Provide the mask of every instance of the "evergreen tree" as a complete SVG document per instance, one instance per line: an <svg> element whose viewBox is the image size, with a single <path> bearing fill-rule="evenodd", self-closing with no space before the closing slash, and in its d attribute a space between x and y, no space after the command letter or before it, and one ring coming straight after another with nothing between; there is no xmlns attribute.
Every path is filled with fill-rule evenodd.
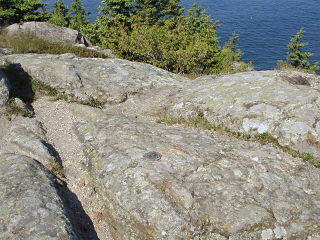
<svg viewBox="0 0 320 240"><path fill-rule="evenodd" d="M309 58L313 56L314 54L309 52L305 52L305 53L300 49L308 45L308 43L305 43L301 42L302 37L303 39L304 28L301 28L293 38L291 38L290 42L287 46L289 50L289 52L287 52L287 62L282 61L278 61L278 65L280 68L289 65L295 68L305 69L306 70L313 73L318 70L319 70L319 64L320 63L316 62L312 64L309 62Z"/></svg>
<svg viewBox="0 0 320 240"><path fill-rule="evenodd" d="M85 12L85 8L84 8L82 0L73 0L73 2L70 9L71 11L72 16L71 17L71 25L70 23L71 28L75 29L79 31L80 31L81 27L85 26L85 25L89 24L89 21L87 19L90 14L89 12Z"/></svg>
<svg viewBox="0 0 320 240"><path fill-rule="evenodd" d="M38 11L45 8L46 5L41 2L43 1L39 0L0 0L0 25L6 24L19 23L27 21L40 21L45 20L46 15L45 17L44 11Z"/></svg>
<svg viewBox="0 0 320 240"><path fill-rule="evenodd" d="M144 23L150 25L152 25L156 23L160 20L166 18L176 18L183 15L183 9L180 4L180 0L136 0L136 12L135 16L139 18Z"/></svg>
<svg viewBox="0 0 320 240"><path fill-rule="evenodd" d="M48 22L59 26L68 27L70 23L70 20L69 11L66 5L65 6L62 0L57 0L54 5L54 9L52 12L51 18L50 18Z"/></svg>
<svg viewBox="0 0 320 240"><path fill-rule="evenodd" d="M203 10L199 5L198 7L197 3L194 3L193 6L188 9L186 18L187 22L187 26L191 34L192 33L200 32L207 29L208 27L212 22L210 15L207 14L205 10ZM218 27L218 22L220 21L216 21L213 25L216 27Z"/></svg>
<svg viewBox="0 0 320 240"><path fill-rule="evenodd" d="M233 33L231 37L230 37L228 42L226 42L223 49L230 54L232 61L241 61L241 59L243 55L242 51L240 49L236 49L237 45L237 41L239 40L239 35L238 35L235 33Z"/></svg>
<svg viewBox="0 0 320 240"><path fill-rule="evenodd" d="M196 4L191 7L185 17L183 14L183 9L180 5L180 0L101 0L106 6L99 10L105 14L99 17L97 22L88 30L90 38L99 41L101 47L111 49L115 54L129 60L149 63L172 72L188 74L192 73L197 74L206 74L236 71L231 68L235 60L239 61L242 67L239 71L245 70L247 65L240 60L242 53L236 49L237 36L231 39L228 47L222 49L219 45L217 34L218 21L213 22L210 16L200 7Z"/></svg>
<svg viewBox="0 0 320 240"><path fill-rule="evenodd" d="M101 7L99 8L100 12L104 14L106 16L103 16L99 17L99 22L103 24L116 24L120 22L125 23L126 25L130 24L131 20L131 18L134 12L134 8L133 3L134 5L134 0L102 0L102 4L106 5L104 6L106 7Z"/></svg>

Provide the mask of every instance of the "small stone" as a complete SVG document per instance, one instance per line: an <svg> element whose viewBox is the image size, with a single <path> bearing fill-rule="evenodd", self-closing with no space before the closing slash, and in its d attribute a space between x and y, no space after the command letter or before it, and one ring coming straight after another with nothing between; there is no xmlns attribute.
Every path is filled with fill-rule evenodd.
<svg viewBox="0 0 320 240"><path fill-rule="evenodd" d="M154 152L149 152L144 154L143 157L149 160L153 161L157 161L161 159L162 155L160 153L156 152L152 151Z"/></svg>
<svg viewBox="0 0 320 240"><path fill-rule="evenodd" d="M274 229L275 237L278 239L282 238L287 235L287 233L284 227L277 227Z"/></svg>
<svg viewBox="0 0 320 240"><path fill-rule="evenodd" d="M197 172L205 172L206 170L206 168L202 166L200 166L199 168L198 166Z"/></svg>
<svg viewBox="0 0 320 240"><path fill-rule="evenodd" d="M292 127L292 132L296 134L302 135L307 134L307 133L312 131L311 129L306 123L302 122L295 122Z"/></svg>
<svg viewBox="0 0 320 240"><path fill-rule="evenodd" d="M271 240L273 236L273 231L270 229L266 229L268 230L263 230L261 234L261 239L264 240Z"/></svg>
<svg viewBox="0 0 320 240"><path fill-rule="evenodd" d="M320 133L320 121L318 121L316 125L316 130L319 135Z"/></svg>

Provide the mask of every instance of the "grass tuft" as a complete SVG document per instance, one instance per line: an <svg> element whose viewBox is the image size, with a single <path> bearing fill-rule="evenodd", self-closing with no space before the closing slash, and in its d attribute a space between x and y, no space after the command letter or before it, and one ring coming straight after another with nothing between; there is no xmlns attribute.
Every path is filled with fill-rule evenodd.
<svg viewBox="0 0 320 240"><path fill-rule="evenodd" d="M51 96L56 96L58 95L58 91L56 89L45 83L35 79L32 79L31 83L32 85L32 90L36 93L38 93L42 95Z"/></svg>
<svg viewBox="0 0 320 240"><path fill-rule="evenodd" d="M107 58L108 56L104 54L98 52L94 50L88 49L84 47L78 47L71 45L73 44L68 44L60 42L52 42L47 40L41 39L31 35L26 34L10 35L3 34L0 35L0 47L8 48L12 49L12 53L19 54L29 53L48 54L57 54L72 53L79 57L90 58Z"/></svg>
<svg viewBox="0 0 320 240"><path fill-rule="evenodd" d="M160 114L158 120L157 118L157 123L165 123L169 125L180 124L185 125L189 127L198 128L206 130L210 130L218 128L215 126L206 119L203 112L199 111L196 115L186 119L181 117L177 118L178 117L174 117L167 113L164 113Z"/></svg>
<svg viewBox="0 0 320 240"><path fill-rule="evenodd" d="M51 162L49 167L52 172L57 176L65 178L65 172L63 166L58 162L53 162L52 164Z"/></svg>
<svg viewBox="0 0 320 240"><path fill-rule="evenodd" d="M25 109L18 106L16 104L14 100L14 98L9 98L9 99L6 104L6 108L5 115L8 117L10 117L14 115L20 115L24 117L32 118L34 117L32 113L26 110Z"/></svg>
<svg viewBox="0 0 320 240"><path fill-rule="evenodd" d="M278 148L294 157L298 157L310 163L316 167L320 169L320 162L316 160L312 153L301 152L296 150L289 146L282 146L279 142L277 138L268 133L259 134L255 135L246 134L238 132L233 131L228 128L221 125L217 126L209 122L205 117L203 111L198 111L197 115L186 119L182 117L175 117L164 111L160 113L156 122L158 123L162 123L170 125L179 124L194 128L198 128L206 130L209 130L213 132L222 132L238 139L249 141L256 141L263 145L270 144Z"/></svg>
<svg viewBox="0 0 320 240"><path fill-rule="evenodd" d="M90 99L81 102L81 104L89 106L96 108L98 108L102 109L104 107L104 103L92 97L88 98Z"/></svg>

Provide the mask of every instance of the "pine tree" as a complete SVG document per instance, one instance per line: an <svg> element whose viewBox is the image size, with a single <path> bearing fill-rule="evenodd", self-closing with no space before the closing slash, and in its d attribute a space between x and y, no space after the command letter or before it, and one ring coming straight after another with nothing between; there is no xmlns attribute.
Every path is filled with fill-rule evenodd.
<svg viewBox="0 0 320 240"><path fill-rule="evenodd" d="M229 53L233 62L235 61L240 62L243 55L242 51L240 49L236 49L237 47L237 42L239 39L239 35L238 35L235 33L233 33L231 37L230 37L228 42L226 42L223 49L226 51L229 51Z"/></svg>
<svg viewBox="0 0 320 240"><path fill-rule="evenodd" d="M211 16L207 14L205 10L204 10L196 3L194 3L192 7L189 8L186 16L187 24L188 30L189 28L190 33L194 33L203 31L211 27L212 21ZM219 27L218 23L220 22L218 21L216 21L212 26L215 28Z"/></svg>
<svg viewBox="0 0 320 240"><path fill-rule="evenodd" d="M71 11L72 16L71 17L71 22L70 27L79 31L80 31L81 27L85 26L85 25L89 24L89 21L87 19L91 13L87 12L85 12L85 8L84 8L82 0L73 0L73 2L70 9Z"/></svg>
<svg viewBox="0 0 320 240"><path fill-rule="evenodd" d="M100 12L104 14L106 16L103 16L99 17L99 21L104 23L111 24L115 24L120 22L125 24L128 25L131 23L131 18L134 13L134 8L133 3L134 5L134 0L102 0L102 2L101 3L105 5L105 7L101 7L99 8Z"/></svg>
<svg viewBox="0 0 320 240"><path fill-rule="evenodd" d="M70 20L69 11L66 5L65 6L62 0L57 0L54 5L54 9L52 12L51 18L50 18L48 22L59 26L68 27L70 23Z"/></svg>
<svg viewBox="0 0 320 240"><path fill-rule="evenodd" d="M182 16L184 10L183 9L180 4L180 0L137 0L136 3L136 12L135 16L139 18L144 23L150 25L152 25L165 18L176 18L180 16Z"/></svg>
<svg viewBox="0 0 320 240"><path fill-rule="evenodd" d="M320 63L316 62L312 64L309 62L309 58L313 56L314 54L310 52L304 52L300 49L308 45L308 43L305 43L301 42L302 37L303 39L304 28L301 28L296 35L292 38L291 38L290 42L287 46L289 50L289 52L287 52L287 62L282 61L278 61L278 65L281 69L281 67L287 65L285 64L290 65L295 68L305 69L306 70L310 72L314 72L318 70L319 70L319 64Z"/></svg>
<svg viewBox="0 0 320 240"><path fill-rule="evenodd" d="M41 2L43 1L39 0L0 0L0 25L5 24L19 23L27 21L40 21L45 20L45 18L44 11L38 11L45 8L46 5Z"/></svg>

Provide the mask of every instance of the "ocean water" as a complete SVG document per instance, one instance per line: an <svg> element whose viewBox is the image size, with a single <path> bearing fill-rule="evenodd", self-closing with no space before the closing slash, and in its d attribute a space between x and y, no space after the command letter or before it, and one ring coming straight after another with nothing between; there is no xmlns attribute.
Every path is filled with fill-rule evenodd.
<svg viewBox="0 0 320 240"><path fill-rule="evenodd" d="M276 68L278 59L286 60L287 45L292 37L298 32L302 26L305 30L303 41L310 44L302 49L305 51L313 52L314 56L309 60L312 62L316 61L320 62L320 0L242 0L197 0L198 5L202 6L211 15L214 20L220 20L221 25L218 30L221 46L231 36L233 32L239 34L240 38L238 42L238 46L244 53L243 60L248 61L252 61L256 70L264 70ZM102 4L100 0L83 0L86 10L91 12L90 20L95 19L98 14L98 6ZM194 0L182 0L181 4L186 9L194 4ZM55 0L43 0L49 3L51 9ZM64 0L65 4L69 6L73 0Z"/></svg>

